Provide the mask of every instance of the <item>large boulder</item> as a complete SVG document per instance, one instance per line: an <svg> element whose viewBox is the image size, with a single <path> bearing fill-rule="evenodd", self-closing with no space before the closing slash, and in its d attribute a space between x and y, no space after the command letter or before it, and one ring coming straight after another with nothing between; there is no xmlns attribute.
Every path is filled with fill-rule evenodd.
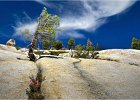
<svg viewBox="0 0 140 100"><path fill-rule="evenodd" d="M6 45L11 46L15 46L15 44L16 44L14 39L9 39L6 44Z"/></svg>

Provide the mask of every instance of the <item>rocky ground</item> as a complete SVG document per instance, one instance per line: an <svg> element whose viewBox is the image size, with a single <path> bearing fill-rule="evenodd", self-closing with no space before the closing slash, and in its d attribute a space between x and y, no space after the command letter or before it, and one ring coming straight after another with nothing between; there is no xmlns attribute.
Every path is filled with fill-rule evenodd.
<svg viewBox="0 0 140 100"><path fill-rule="evenodd" d="M36 71L37 71L35 63L31 62L27 59L27 56L22 53L19 53L14 47L10 47L2 46L4 47L0 47L0 99L24 99L28 98L25 92L29 84L29 76L34 75L36 75ZM23 59L18 59L16 58L21 58Z"/></svg>
<svg viewBox="0 0 140 100"><path fill-rule="evenodd" d="M0 99L15 99L13 98L19 99L19 98L23 99L27 98L25 91L29 84L29 76L33 74L34 75L36 74L37 66L41 66L43 72L43 76L47 76L46 77L45 81L43 81L41 90L45 97L45 99L101 99L140 99L140 62L140 51L128 49L124 50L106 50L100 51L99 59L78 59L67 57L44 56L35 63L28 61L28 60L25 54L18 51L13 51L15 50L10 51L0 49L0 76L1 74L0 83ZM19 59L16 58L23 58Z"/></svg>

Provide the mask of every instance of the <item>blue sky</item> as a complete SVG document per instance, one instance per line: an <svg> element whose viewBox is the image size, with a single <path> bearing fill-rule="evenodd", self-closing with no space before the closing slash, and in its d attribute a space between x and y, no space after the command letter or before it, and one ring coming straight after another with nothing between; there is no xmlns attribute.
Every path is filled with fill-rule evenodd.
<svg viewBox="0 0 140 100"><path fill-rule="evenodd" d="M65 45L66 47L67 43L67 42L70 37L74 37L76 41L76 44L86 44L87 39L89 38L92 40L93 44L99 43L99 44L102 49L123 48L130 48L131 44L132 37L140 38L140 27L139 29L140 23L140 15L139 11L140 7L140 1L130 0L87 0L89 1L83 0L75 1L65 0L57 1L59 0L48 1L36 0L34 1L0 1L0 43L5 44L8 39L13 38L16 40L16 45L18 46L25 47L28 45L29 41L25 43L24 39L25 40L23 36L21 36L21 32L25 29L29 29L31 34L33 34L36 28L37 24L37 19L41 12L44 6L47 7L48 12L52 14L56 14L61 17L60 18L60 28L64 31L58 35L57 35L56 39L58 39L62 41Z"/></svg>

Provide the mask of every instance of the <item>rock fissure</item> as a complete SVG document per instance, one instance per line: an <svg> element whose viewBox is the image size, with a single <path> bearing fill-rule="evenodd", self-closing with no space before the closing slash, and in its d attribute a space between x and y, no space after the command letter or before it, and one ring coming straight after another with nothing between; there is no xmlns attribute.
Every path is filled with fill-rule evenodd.
<svg viewBox="0 0 140 100"><path fill-rule="evenodd" d="M44 96L41 91L41 87L42 83L45 79L45 77L43 77L42 73L42 69L40 65L36 65L37 67L38 72L37 73L36 77L32 76L28 78L30 78L30 82L29 87L26 91L27 96L28 94L28 99L37 99L41 100L44 99Z"/></svg>
<svg viewBox="0 0 140 100"><path fill-rule="evenodd" d="M79 68L79 65L77 65L81 62L80 58L79 61L75 62L73 62L74 68L76 68L78 71L82 79L87 83L88 83L88 85L91 95L92 93L94 97L98 99L105 99L109 98L109 95L107 91L99 84L94 80L92 75L89 74L91 73L88 73L85 71Z"/></svg>

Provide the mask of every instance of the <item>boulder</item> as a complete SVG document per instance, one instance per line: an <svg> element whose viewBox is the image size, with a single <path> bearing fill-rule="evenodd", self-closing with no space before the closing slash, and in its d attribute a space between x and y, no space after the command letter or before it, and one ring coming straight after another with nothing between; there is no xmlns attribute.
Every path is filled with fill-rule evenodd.
<svg viewBox="0 0 140 100"><path fill-rule="evenodd" d="M11 46L15 46L15 44L16 44L14 39L9 39L6 44L6 45Z"/></svg>

